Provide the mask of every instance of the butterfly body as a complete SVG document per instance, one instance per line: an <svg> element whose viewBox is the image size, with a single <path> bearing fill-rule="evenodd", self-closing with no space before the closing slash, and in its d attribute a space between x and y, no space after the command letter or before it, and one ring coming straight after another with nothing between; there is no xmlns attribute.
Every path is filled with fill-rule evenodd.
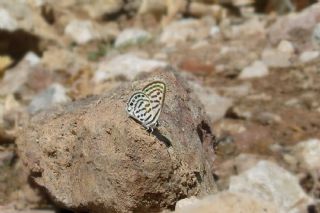
<svg viewBox="0 0 320 213"><path fill-rule="evenodd" d="M151 83L144 87L142 91L134 93L130 98L127 104L127 108L126 109L129 115L138 121L146 128L152 130L157 126L159 117L162 109L165 97L166 87L164 83L160 81L156 81Z"/></svg>

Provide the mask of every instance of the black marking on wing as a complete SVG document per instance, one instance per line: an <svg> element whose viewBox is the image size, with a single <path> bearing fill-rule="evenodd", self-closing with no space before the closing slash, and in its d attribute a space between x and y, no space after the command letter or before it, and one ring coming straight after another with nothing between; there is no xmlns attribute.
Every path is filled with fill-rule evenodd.
<svg viewBox="0 0 320 213"><path fill-rule="evenodd" d="M154 109L158 108L160 104L158 104L154 106L151 108Z"/></svg>
<svg viewBox="0 0 320 213"><path fill-rule="evenodd" d="M139 109L143 103L144 102L140 102L138 106Z"/></svg>
<svg viewBox="0 0 320 213"><path fill-rule="evenodd" d="M129 100L128 104L127 104L129 109L130 106L130 110L131 111L127 110L130 116L134 117L137 120L141 122L143 122L145 119L145 114L147 110L151 110L149 98L142 92L136 92L138 93L134 93Z"/></svg>
<svg viewBox="0 0 320 213"><path fill-rule="evenodd" d="M151 124L157 119L160 112L161 108L159 108L154 116L153 116L151 121L147 121L146 126L149 126Z"/></svg>
<svg viewBox="0 0 320 213"><path fill-rule="evenodd" d="M150 113L149 116L144 120L147 121L148 121L152 115Z"/></svg>
<svg viewBox="0 0 320 213"><path fill-rule="evenodd" d="M128 102L128 107L129 105L129 104L134 103L136 103L138 99L137 98L138 95L139 97L142 96L147 99L148 99L146 95L144 93L140 92L135 92L137 93L134 93L131 97Z"/></svg>
<svg viewBox="0 0 320 213"><path fill-rule="evenodd" d="M141 107L137 106L138 104L143 103L146 101L149 102L149 99L145 98L144 99L140 99L134 100L137 102L134 104L134 108L138 108L136 107L140 108Z"/></svg>
<svg viewBox="0 0 320 213"><path fill-rule="evenodd" d="M162 93L164 94L166 89L165 88L165 84L163 82L159 81L154 81L156 82L153 82L147 85L143 90L143 91L146 95L150 97L150 96L154 91L158 91L160 96L161 92Z"/></svg>

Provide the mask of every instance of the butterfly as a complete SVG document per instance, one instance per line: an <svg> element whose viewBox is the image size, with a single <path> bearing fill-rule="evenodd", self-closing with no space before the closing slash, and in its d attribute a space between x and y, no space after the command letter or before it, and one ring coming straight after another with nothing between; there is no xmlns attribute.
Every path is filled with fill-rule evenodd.
<svg viewBox="0 0 320 213"><path fill-rule="evenodd" d="M165 83L158 81L154 81L146 86L140 91L133 94L128 101L126 110L130 116L138 121L148 130L150 129L152 133L154 128L158 125L158 119L160 115L163 105L165 97L166 87Z"/></svg>

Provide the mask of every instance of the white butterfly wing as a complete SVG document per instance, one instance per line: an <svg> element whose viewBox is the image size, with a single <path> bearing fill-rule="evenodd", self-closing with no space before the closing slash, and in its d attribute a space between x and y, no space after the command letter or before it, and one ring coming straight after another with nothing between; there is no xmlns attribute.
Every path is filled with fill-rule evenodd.
<svg viewBox="0 0 320 213"><path fill-rule="evenodd" d="M136 92L138 93L134 93L129 100L127 106L127 111L129 115L142 123L144 123L146 119L151 112L151 104L149 98L142 92Z"/></svg>
<svg viewBox="0 0 320 213"><path fill-rule="evenodd" d="M144 88L142 92L137 92L132 95L127 104L127 111L129 115L137 120L142 123L147 129L155 127L159 118L164 101L166 88L164 83L159 81L150 83Z"/></svg>
<svg viewBox="0 0 320 213"><path fill-rule="evenodd" d="M149 117L145 120L144 125L148 127L152 127L156 126L156 125L162 109L165 97L165 95L166 87L164 83L159 81L157 81L150 84L149 84L143 89L143 93L147 95L149 97L151 105L151 116L147 116Z"/></svg>

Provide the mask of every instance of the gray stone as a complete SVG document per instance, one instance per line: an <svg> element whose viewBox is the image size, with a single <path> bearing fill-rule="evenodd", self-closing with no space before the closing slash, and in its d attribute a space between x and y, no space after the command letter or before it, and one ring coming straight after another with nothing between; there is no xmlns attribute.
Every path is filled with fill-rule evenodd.
<svg viewBox="0 0 320 213"><path fill-rule="evenodd" d="M99 34L94 27L94 26L92 22L88 20L73 20L66 26L65 30L65 34L69 36L73 39L73 41L79 44L84 44L97 38L99 38Z"/></svg>
<svg viewBox="0 0 320 213"><path fill-rule="evenodd" d="M212 26L210 30L209 35L212 37L214 37L220 34L220 30L221 31L219 26Z"/></svg>
<svg viewBox="0 0 320 213"><path fill-rule="evenodd" d="M130 80L134 79L139 73L146 72L150 72L155 69L167 66L167 63L162 61L142 58L137 56L133 54L126 54L120 55L115 57L110 60L106 59L99 63L97 71L95 72L94 81L98 83L103 81L112 79L118 76L123 76Z"/></svg>
<svg viewBox="0 0 320 213"><path fill-rule="evenodd" d="M0 151L0 167L4 166L6 163L7 165L10 164L15 155L14 155L13 151Z"/></svg>
<svg viewBox="0 0 320 213"><path fill-rule="evenodd" d="M28 108L29 113L33 114L41 110L48 108L52 106L70 101L70 98L66 95L66 90L62 85L58 84L54 84L33 98Z"/></svg>
<svg viewBox="0 0 320 213"><path fill-rule="evenodd" d="M267 76L269 73L268 67L261 61L255 61L249 66L244 68L241 72L239 76L240 80L241 79L259 78Z"/></svg>
<svg viewBox="0 0 320 213"><path fill-rule="evenodd" d="M120 0L91 0L89 1L77 1L74 3L73 4L71 3L73 6L77 4L82 4L81 7L86 11L87 11L91 18L96 19L98 19L104 16L104 15L113 14L117 13L118 12L125 6L125 2L124 2ZM70 2L70 0L68 1L63 1L63 3L66 2ZM137 0L132 0L134 1L130 1L130 2L134 2Z"/></svg>
<svg viewBox="0 0 320 213"><path fill-rule="evenodd" d="M219 95L218 94L214 89L206 87L204 87L199 84L195 82L190 81L189 84L193 89L195 94L197 95L201 102L204 106L205 110L213 123L219 120L224 117L227 111L233 104L233 102L231 98L224 97Z"/></svg>
<svg viewBox="0 0 320 213"><path fill-rule="evenodd" d="M17 29L18 27L18 25L16 21L10 14L6 9L2 8L0 8L0 29L4 30L13 31Z"/></svg>
<svg viewBox="0 0 320 213"><path fill-rule="evenodd" d="M315 47L318 47L316 48L320 49L320 23L318 24L314 27L314 29L312 35L312 41Z"/></svg>
<svg viewBox="0 0 320 213"><path fill-rule="evenodd" d="M282 52L285 52L290 54L294 54L294 47L292 43L286 40L281 40L281 41L278 46L277 49Z"/></svg>
<svg viewBox="0 0 320 213"><path fill-rule="evenodd" d="M302 63L306 63L311 61L319 57L320 54L319 51L304 51L306 52L302 52L299 58Z"/></svg>
<svg viewBox="0 0 320 213"><path fill-rule="evenodd" d="M121 47L121 46L138 44L138 43L147 41L151 39L151 34L148 32L144 30L135 28L129 28L131 29L126 29L119 34L116 39L115 43L115 47Z"/></svg>
<svg viewBox="0 0 320 213"><path fill-rule="evenodd" d="M7 95L16 93L23 90L25 85L26 84L28 80L28 76L34 71L35 67L32 61L30 61L29 57L30 57L28 53L26 56L19 64L12 68L7 70L4 75L2 79L0 81L0 95L6 96Z"/></svg>
<svg viewBox="0 0 320 213"><path fill-rule="evenodd" d="M278 67L282 68L291 66L292 64L291 60L292 56L292 53L288 52L281 51L273 49L265 49L262 53L262 61L269 67Z"/></svg>

